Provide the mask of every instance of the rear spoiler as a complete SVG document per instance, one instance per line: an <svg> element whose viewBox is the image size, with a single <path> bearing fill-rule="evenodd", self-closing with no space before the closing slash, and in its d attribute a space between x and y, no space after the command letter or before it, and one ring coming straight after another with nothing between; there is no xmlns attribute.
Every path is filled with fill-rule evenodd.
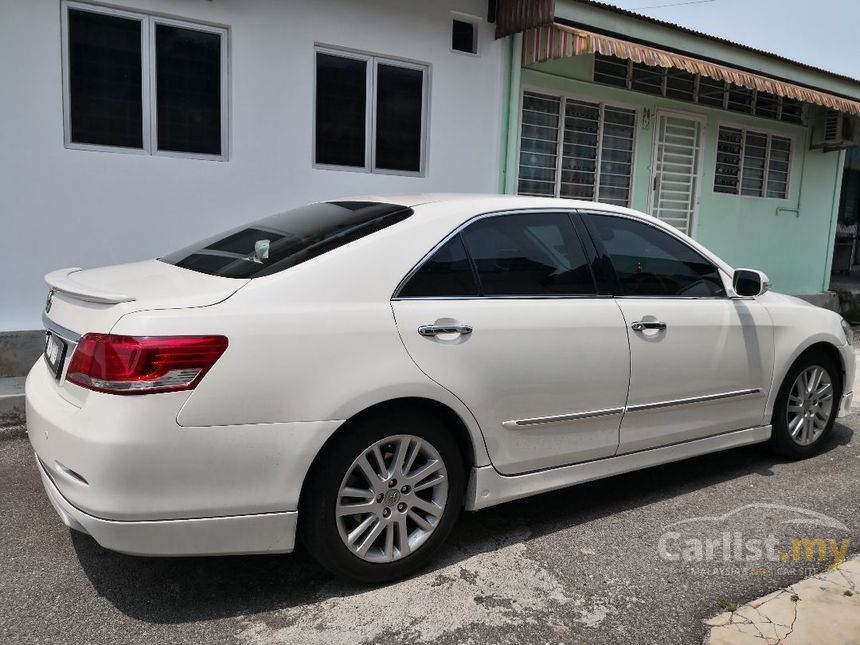
<svg viewBox="0 0 860 645"><path fill-rule="evenodd" d="M74 281L69 277L74 273L83 270L79 267L75 267L57 270L49 273L44 278L49 287L53 290L87 302L106 304L117 304L137 300L132 296L99 290Z"/></svg>

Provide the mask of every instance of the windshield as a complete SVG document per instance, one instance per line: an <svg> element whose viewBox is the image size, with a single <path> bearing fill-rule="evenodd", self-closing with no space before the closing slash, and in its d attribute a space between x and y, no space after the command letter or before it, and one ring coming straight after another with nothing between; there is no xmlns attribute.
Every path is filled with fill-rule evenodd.
<svg viewBox="0 0 860 645"><path fill-rule="evenodd" d="M410 216L413 211L405 206L375 202L338 201L312 204L287 211L216 236L160 258L163 262L210 275L235 278L254 278L272 274L296 265L392 225Z"/></svg>

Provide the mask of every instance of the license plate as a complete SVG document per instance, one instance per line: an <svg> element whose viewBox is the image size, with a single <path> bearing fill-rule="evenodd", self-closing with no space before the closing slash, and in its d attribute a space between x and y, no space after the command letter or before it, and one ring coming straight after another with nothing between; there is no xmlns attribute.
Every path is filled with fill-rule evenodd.
<svg viewBox="0 0 860 645"><path fill-rule="evenodd" d="M67 345L65 341L59 338L50 332L46 332L46 338L44 356L47 363L53 374L54 378L59 379L62 369L67 349Z"/></svg>

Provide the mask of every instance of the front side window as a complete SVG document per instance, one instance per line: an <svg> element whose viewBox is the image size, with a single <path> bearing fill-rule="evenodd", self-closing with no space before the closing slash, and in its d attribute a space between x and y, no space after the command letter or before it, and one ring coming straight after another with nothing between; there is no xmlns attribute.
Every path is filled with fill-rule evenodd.
<svg viewBox="0 0 860 645"><path fill-rule="evenodd" d="M427 70L425 66L384 59L367 55L318 50L316 54L316 89L314 161L318 165L361 169L377 172L398 172L418 175L423 172Z"/></svg>
<svg viewBox="0 0 860 645"><path fill-rule="evenodd" d="M715 192L747 196L783 199L787 198L791 153L791 139L765 133L724 126L719 127L714 185Z"/></svg>
<svg viewBox="0 0 860 645"><path fill-rule="evenodd" d="M677 238L648 224L625 218L594 213L587 213L582 216L587 222L598 245L602 247L612 266L622 295L627 296L699 297L721 297L726 295L718 269L704 257Z"/></svg>
<svg viewBox="0 0 860 645"><path fill-rule="evenodd" d="M400 205L376 202L340 201L311 204L281 213L216 236L160 258L164 262L187 269L210 275L233 278L256 278L277 273L362 238L401 221L412 215L412 210Z"/></svg>
<svg viewBox="0 0 860 645"><path fill-rule="evenodd" d="M581 101L559 96L525 92L523 96L518 183L518 193L525 195L565 197L628 206L630 202L636 117L634 110L602 104Z"/></svg>
<svg viewBox="0 0 860 645"><path fill-rule="evenodd" d="M400 297L449 297L478 295L489 297L529 297L596 294L596 290L589 264L579 240L566 213L522 213L481 218L469 225L434 253L413 275L399 293Z"/></svg>
<svg viewBox="0 0 860 645"><path fill-rule="evenodd" d="M216 158L225 158L225 94L224 90L226 30L128 12L68 2L64 7L66 96L65 100L66 142L69 147L105 147L143 151L151 154L164 153Z"/></svg>

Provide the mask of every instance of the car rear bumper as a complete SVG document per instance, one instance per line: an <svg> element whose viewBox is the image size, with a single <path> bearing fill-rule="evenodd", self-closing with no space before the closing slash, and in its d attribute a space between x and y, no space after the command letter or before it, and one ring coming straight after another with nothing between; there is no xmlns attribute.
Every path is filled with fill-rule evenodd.
<svg viewBox="0 0 860 645"><path fill-rule="evenodd" d="M92 535L102 546L127 553L147 555L173 555L284 552L292 550L301 486L316 455L341 422L327 421L200 427L179 427L175 418L185 399L185 392L138 396L120 396L91 392L79 408L65 399L43 360L36 362L26 383L27 429L45 487L54 507L68 526Z"/></svg>
<svg viewBox="0 0 860 645"><path fill-rule="evenodd" d="M39 459L37 463L44 487L51 503L66 526L91 536L103 547L130 555L161 556L218 555L280 552L285 553L294 549L298 512L285 512L223 517L149 521L120 521L103 519L87 514L70 503L61 493Z"/></svg>

